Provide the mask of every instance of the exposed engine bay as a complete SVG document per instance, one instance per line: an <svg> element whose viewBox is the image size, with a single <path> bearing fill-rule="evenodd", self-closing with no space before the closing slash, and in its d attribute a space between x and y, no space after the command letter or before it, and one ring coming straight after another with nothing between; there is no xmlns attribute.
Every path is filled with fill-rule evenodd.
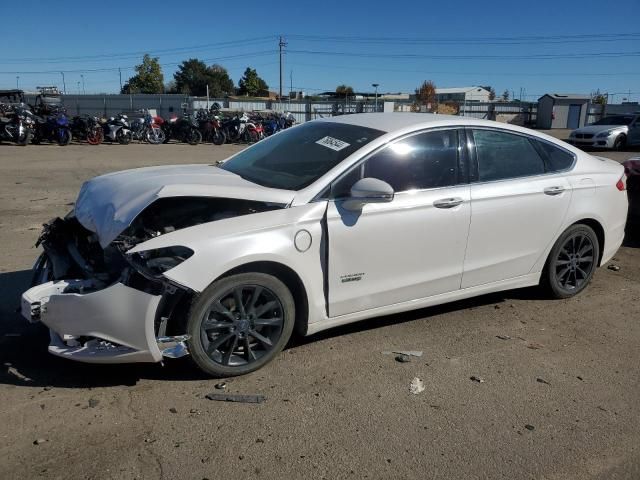
<svg viewBox="0 0 640 480"><path fill-rule="evenodd" d="M202 197L169 197L158 199L145 208L118 237L103 248L97 234L84 227L72 212L64 218L56 218L45 224L36 246L42 245L44 252L34 268L33 286L55 281L61 294L85 294L113 288L128 288L159 299L154 320L154 334L160 347L163 341L174 347L176 337L166 336L183 334L184 319L194 293L185 287L174 284L161 274L188 259L194 252L188 248L179 246L127 254L128 250L150 239L182 229L209 222L282 208L282 204L237 199ZM69 345L78 346L93 344L97 341L105 348L125 348L101 338L67 336L56 339L60 352ZM40 320L40 303L35 302L29 307L32 322ZM50 307L43 306L43 313Z"/></svg>

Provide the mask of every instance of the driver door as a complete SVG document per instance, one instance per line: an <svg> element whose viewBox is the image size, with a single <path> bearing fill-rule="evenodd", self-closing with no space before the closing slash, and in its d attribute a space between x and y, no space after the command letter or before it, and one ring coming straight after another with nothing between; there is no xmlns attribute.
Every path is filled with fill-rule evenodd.
<svg viewBox="0 0 640 480"><path fill-rule="evenodd" d="M328 248L328 292L329 316L333 317L436 295L460 289L467 238L470 221L470 188L467 182L464 154L459 138L463 133L451 129L424 132L402 138L378 150L333 184L327 212ZM379 178L392 186L395 193L392 201L384 203L367 203L358 212L344 208L351 187L358 180L365 177Z"/></svg>

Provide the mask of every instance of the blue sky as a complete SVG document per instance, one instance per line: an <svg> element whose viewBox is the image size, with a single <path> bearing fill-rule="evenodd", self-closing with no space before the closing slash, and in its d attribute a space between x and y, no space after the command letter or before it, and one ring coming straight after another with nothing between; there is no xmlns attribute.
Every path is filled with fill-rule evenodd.
<svg viewBox="0 0 640 480"><path fill-rule="evenodd" d="M380 83L380 92L412 92L422 80L431 79L440 87L491 85L499 93L507 89L532 101L545 92L588 93L597 89L615 94L616 103L631 92L631 100L640 100L640 0L618 0L613 4L587 0L468 1L428 2L422 0L387 2L314 2L258 1L226 2L192 0L188 3L148 1L113 3L113 12L106 11L104 2L69 1L59 2L24 0L3 5L3 47L0 51L0 88L32 89L39 85L60 85L64 70L67 90L76 94L83 81L86 93L115 92L119 89L118 66L125 82L145 51L160 58L166 82L171 79L178 63L192 56L225 66L236 84L247 66L255 67L273 91L278 89L278 35L283 34L287 42L283 91L288 92L292 80L294 89L311 93L332 89L344 82L358 91L372 90L371 83Z"/></svg>

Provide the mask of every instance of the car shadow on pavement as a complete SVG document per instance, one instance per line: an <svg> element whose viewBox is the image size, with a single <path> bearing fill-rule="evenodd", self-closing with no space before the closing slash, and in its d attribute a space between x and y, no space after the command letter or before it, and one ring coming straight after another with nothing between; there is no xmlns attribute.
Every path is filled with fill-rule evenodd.
<svg viewBox="0 0 640 480"><path fill-rule="evenodd" d="M0 273L0 384L42 388L48 386L66 388L86 388L125 385L134 385L141 379L178 380L201 380L209 378L198 370L186 359L173 360L164 364L133 364L111 365L84 364L56 357L48 353L49 333L43 324L31 324L22 318L18 310L21 294L29 287L31 280L31 270Z"/></svg>

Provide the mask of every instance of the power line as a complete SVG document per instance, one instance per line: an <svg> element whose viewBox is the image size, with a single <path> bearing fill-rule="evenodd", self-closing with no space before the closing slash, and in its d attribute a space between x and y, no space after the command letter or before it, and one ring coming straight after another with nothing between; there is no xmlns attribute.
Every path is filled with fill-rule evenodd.
<svg viewBox="0 0 640 480"><path fill-rule="evenodd" d="M83 73L106 72L110 72L135 68L135 66L127 66L125 67L116 67L102 68L86 69L64 70L57 69L55 70L31 71L0 71L0 74L42 74L59 73L62 71L65 73ZM203 62L208 63L233 59L258 57L266 55L271 55L278 52L277 50L265 50L267 51L256 52L212 58L202 59ZM182 62L173 62L169 63L161 63L161 67L177 66L182 64Z"/></svg>
<svg viewBox="0 0 640 480"><path fill-rule="evenodd" d="M576 59L598 57L604 56L611 57L631 57L640 56L640 52L604 52L584 53L562 54L544 54L522 55L443 55L421 54L398 54L376 53L354 52L328 51L300 50L287 50L292 54L343 56L371 58L418 59L422 58L436 60L460 60L479 59L510 60L535 59L539 60L556 59Z"/></svg>
<svg viewBox="0 0 640 480"><path fill-rule="evenodd" d="M613 42L640 39L640 33L613 33L611 34L551 35L496 37L398 37L376 36L342 36L320 35L290 35L289 38L296 39L303 41L321 42L373 44L432 45L517 45L534 43L539 44L586 43Z"/></svg>
<svg viewBox="0 0 640 480"><path fill-rule="evenodd" d="M365 70L376 72L409 73L448 75L489 75L512 76L534 76L551 77L574 76L578 75L583 76L614 76L618 77L623 76L640 76L640 72L598 72L594 73L586 72L575 72L549 73L543 72L525 73L503 72L498 71L474 72L465 72L425 70L395 69L389 69L374 67L368 67L348 65L318 64L295 62L295 66L315 67L330 70L332 69Z"/></svg>
<svg viewBox="0 0 640 480"><path fill-rule="evenodd" d="M275 36L263 36L240 40L236 40L225 42L212 43L186 47L181 47L166 49L150 50L122 53L59 57L39 57L23 58L25 57L4 59L2 62L12 64L31 63L35 62L40 63L59 63L63 62L68 63L82 62L94 60L94 61L133 58L146 54L152 55L150 56L177 53L187 53L190 51L195 51L214 48L226 48L244 46L248 46L264 42L268 40L272 40Z"/></svg>

